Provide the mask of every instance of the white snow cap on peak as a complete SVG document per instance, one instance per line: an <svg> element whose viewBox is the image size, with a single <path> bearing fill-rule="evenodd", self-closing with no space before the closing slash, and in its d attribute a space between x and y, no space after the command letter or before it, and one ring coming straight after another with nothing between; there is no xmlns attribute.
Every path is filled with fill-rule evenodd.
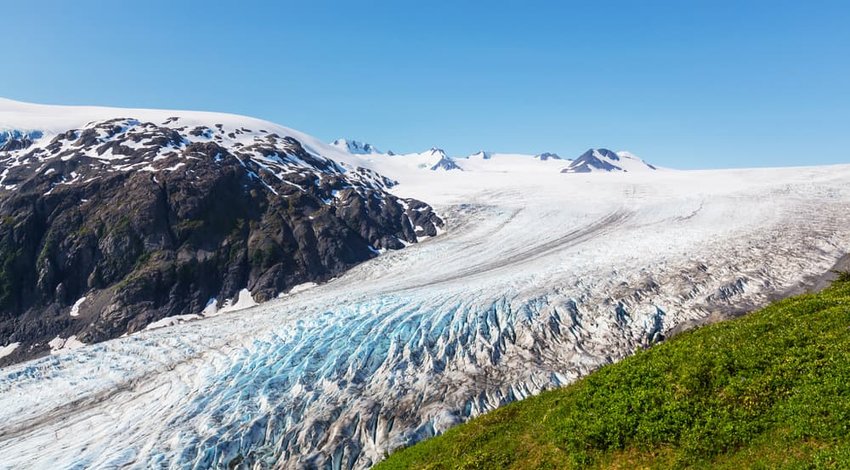
<svg viewBox="0 0 850 470"><path fill-rule="evenodd" d="M422 154L433 164L430 164L430 169L434 171L439 170L451 171L452 170L458 170L462 171L462 167L458 166L454 159L448 156L444 150L437 148L432 148Z"/></svg>

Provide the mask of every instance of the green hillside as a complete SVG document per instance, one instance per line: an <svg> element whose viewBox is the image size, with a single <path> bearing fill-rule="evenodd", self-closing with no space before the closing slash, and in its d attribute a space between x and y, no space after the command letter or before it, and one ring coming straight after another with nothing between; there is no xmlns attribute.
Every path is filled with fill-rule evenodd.
<svg viewBox="0 0 850 470"><path fill-rule="evenodd" d="M607 366L573 385L508 405L448 431L443 435L395 453L377 467L381 470L403 468L451 469L690 468L850 468L850 275L845 275L825 291L787 299L742 318L696 329L613 365Z"/></svg>

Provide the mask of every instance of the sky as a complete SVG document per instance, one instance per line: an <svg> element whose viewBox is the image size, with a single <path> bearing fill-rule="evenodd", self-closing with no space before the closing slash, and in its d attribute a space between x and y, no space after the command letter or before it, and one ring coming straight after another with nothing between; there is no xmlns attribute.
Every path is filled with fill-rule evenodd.
<svg viewBox="0 0 850 470"><path fill-rule="evenodd" d="M844 1L511 1L239 1L129 1L4 1L0 39L5 46L0 61L0 97L39 103L205 110L251 115L288 126L330 141L339 137L354 138L397 153L441 147L454 156L479 151L537 153L549 151L573 158L592 146L630 151L657 165L681 169L850 163L850 2Z"/></svg>

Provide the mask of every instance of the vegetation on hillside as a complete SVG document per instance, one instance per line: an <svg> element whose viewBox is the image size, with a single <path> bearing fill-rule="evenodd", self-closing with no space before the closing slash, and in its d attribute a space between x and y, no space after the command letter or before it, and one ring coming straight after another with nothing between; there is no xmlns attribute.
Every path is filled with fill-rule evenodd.
<svg viewBox="0 0 850 470"><path fill-rule="evenodd" d="M693 330L600 370L570 386L508 405L417 445L399 451L377 467L382 470L401 468L447 469L696 468L850 468L850 275L841 275L834 285L822 292L790 298L742 318Z"/></svg>

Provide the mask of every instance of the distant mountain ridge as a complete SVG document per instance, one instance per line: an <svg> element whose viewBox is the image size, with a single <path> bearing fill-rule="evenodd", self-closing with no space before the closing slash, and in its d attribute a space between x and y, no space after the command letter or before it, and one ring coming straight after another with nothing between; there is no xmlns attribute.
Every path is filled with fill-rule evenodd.
<svg viewBox="0 0 850 470"><path fill-rule="evenodd" d="M472 168L464 163L475 160L492 161L495 167L496 161L508 158L520 162L525 159L530 168L536 162L560 162L564 163L557 169L562 173L618 173L652 171L659 169L627 151L615 152L605 148L591 148L576 158L571 160L551 151L534 154L501 153L482 150L466 157L450 156L443 150L435 147L420 153L397 154L392 152L382 153L373 145L354 140L337 139L331 145L354 155L389 156L419 161L415 166L435 171L470 171Z"/></svg>

